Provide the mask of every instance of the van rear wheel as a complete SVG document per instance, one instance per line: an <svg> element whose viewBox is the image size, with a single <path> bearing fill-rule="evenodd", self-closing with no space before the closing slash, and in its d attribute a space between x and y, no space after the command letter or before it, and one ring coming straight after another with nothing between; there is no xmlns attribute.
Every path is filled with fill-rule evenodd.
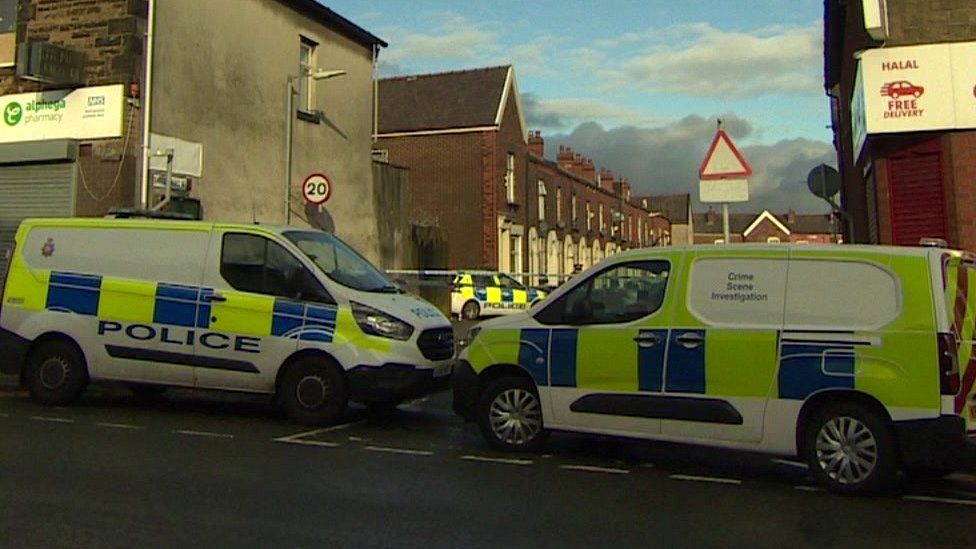
<svg viewBox="0 0 976 549"><path fill-rule="evenodd" d="M826 406L812 416L805 429L804 444L804 457L812 474L819 483L834 492L849 494L868 494L886 491L894 487L898 468L897 448L893 430L888 419L870 407L854 402L838 402Z"/></svg>
<svg viewBox="0 0 976 549"><path fill-rule="evenodd" d="M30 355L25 376L25 380L32 400L39 404L53 406L68 404L76 400L86 388L89 381L87 365L83 355L73 344L63 340L50 340L40 344Z"/></svg>
<svg viewBox="0 0 976 549"><path fill-rule="evenodd" d="M320 357L306 357L298 360L285 373L278 390L278 400L291 420L297 423L309 425L325 425L333 423L341 416L347 406L348 394L343 374L335 363Z"/></svg>

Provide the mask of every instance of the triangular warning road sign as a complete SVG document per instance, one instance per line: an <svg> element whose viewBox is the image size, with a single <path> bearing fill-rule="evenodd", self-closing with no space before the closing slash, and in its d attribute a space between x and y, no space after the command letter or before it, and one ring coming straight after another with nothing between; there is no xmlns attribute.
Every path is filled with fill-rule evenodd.
<svg viewBox="0 0 976 549"><path fill-rule="evenodd" d="M719 129L699 170L699 179L704 180L712 180L733 178L738 179L746 178L752 175L751 168L724 130Z"/></svg>

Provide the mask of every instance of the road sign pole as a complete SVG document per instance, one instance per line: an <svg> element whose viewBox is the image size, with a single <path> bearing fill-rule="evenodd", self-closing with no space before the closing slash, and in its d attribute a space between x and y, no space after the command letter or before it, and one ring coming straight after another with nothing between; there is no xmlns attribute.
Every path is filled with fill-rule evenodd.
<svg viewBox="0 0 976 549"><path fill-rule="evenodd" d="M723 222L723 226L724 240L725 244L731 244L730 237L729 214L729 207L728 203L723 203L722 206Z"/></svg>

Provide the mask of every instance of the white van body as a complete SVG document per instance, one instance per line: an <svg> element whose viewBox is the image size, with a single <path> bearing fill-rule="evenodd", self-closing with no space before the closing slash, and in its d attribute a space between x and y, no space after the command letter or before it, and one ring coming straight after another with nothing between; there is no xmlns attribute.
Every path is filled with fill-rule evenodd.
<svg viewBox="0 0 976 549"><path fill-rule="evenodd" d="M303 370L315 371L316 359L338 370L319 387L312 374L295 381L295 394L303 392L306 403L326 395L330 380L344 409L346 398L389 406L447 385L453 356L453 331L447 318L431 304L401 291L336 236L314 230L285 227L139 219L30 219L23 222L16 237L0 308L0 344L18 358L3 363L4 371L22 373L30 388L32 371L43 367L30 358L39 345L52 338L78 347L88 378L187 387L281 394L286 370L298 361L306 364ZM37 376L57 377L58 371L49 367ZM330 421L336 414L330 417L304 418L309 422Z"/></svg>

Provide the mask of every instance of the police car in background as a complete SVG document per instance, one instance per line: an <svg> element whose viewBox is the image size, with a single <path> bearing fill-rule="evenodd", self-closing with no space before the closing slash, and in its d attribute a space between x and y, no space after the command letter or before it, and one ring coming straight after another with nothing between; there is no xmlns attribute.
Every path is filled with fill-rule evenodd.
<svg viewBox="0 0 976 549"><path fill-rule="evenodd" d="M527 287L508 275L497 272L485 271L459 271L454 278L451 289L451 313L465 319L474 320L483 316L512 314L524 311L547 295L545 291Z"/></svg>

